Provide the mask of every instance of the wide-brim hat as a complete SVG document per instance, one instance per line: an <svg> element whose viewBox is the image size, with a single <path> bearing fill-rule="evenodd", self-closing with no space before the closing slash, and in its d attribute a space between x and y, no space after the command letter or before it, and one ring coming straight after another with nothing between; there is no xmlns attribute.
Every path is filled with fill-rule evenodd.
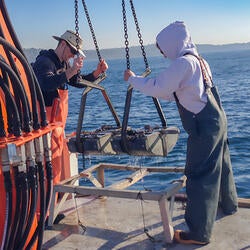
<svg viewBox="0 0 250 250"><path fill-rule="evenodd" d="M67 30L66 32L59 37L57 36L53 36L53 38L59 41L62 40L66 41L69 45L71 47L75 50L79 52L82 56L86 57L85 53L82 51L83 47L83 41L81 37L76 35L76 33L70 30ZM78 49L77 46L77 41L78 43Z"/></svg>

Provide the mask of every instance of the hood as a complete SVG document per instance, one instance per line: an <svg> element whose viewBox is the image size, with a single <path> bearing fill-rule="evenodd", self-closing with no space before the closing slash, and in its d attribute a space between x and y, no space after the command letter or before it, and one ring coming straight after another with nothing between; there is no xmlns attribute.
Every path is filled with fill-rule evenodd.
<svg viewBox="0 0 250 250"><path fill-rule="evenodd" d="M161 50L165 56L172 60L173 60L187 53L198 55L198 53L195 44L192 42L190 34L184 22L180 21L175 21L177 22L172 23L166 27L158 34L156 38L156 42Z"/></svg>
<svg viewBox="0 0 250 250"><path fill-rule="evenodd" d="M40 57L44 57L42 56L48 57L52 59L54 59L58 58L55 52L53 51L55 50L50 49L48 50L41 50L38 55L37 58L38 59Z"/></svg>
<svg viewBox="0 0 250 250"><path fill-rule="evenodd" d="M42 59L44 57L50 58L50 60L54 62L55 65L57 65L57 67L62 67L62 64L59 59L57 55L53 49L48 49L50 50L41 50L38 55L36 59L37 60L39 60L40 57Z"/></svg>

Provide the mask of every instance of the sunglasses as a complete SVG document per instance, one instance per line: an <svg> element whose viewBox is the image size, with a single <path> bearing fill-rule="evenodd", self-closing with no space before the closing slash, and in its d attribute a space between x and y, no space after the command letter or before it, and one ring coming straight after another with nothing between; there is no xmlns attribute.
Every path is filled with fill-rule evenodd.
<svg viewBox="0 0 250 250"><path fill-rule="evenodd" d="M73 55L76 55L78 53L77 50L76 50L73 48L67 43L68 47L69 47L70 51Z"/></svg>

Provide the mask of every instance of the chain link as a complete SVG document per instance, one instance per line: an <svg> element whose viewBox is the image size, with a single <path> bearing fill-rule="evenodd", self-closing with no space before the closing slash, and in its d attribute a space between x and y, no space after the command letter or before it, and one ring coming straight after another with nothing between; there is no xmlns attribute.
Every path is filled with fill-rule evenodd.
<svg viewBox="0 0 250 250"><path fill-rule="evenodd" d="M122 8L123 18L124 30L125 46L126 57L127 69L130 69L130 65L129 50L128 32L127 26L126 11L125 6L125 2L126 1L122 0Z"/></svg>
<svg viewBox="0 0 250 250"><path fill-rule="evenodd" d="M146 70L149 70L149 66L146 55L145 48L143 44L143 41L138 21L136 15L135 9L132 0L130 0L130 4L136 28L142 53L142 57L143 55ZM127 65L127 69L130 69L130 65L129 50L128 31L127 24L126 11L125 4L125 0L122 0L122 9L123 17L124 31L125 45L126 57Z"/></svg>
<svg viewBox="0 0 250 250"><path fill-rule="evenodd" d="M136 29L138 34L139 42L141 47L142 53L144 60L146 69L150 68L149 67L146 55L145 49L143 43L143 41L141 33L139 26L139 25L136 15L135 9L133 3L133 2L134 1L130 0L130 2L132 13L134 18L135 26L136 24Z"/></svg>
<svg viewBox="0 0 250 250"><path fill-rule="evenodd" d="M88 11L86 4L84 0L82 0L82 2L84 9L85 13L88 23L91 33L93 41L94 41L94 46L95 44L96 51L99 61L101 61L101 57L99 49L96 38L95 34L91 21Z"/></svg>
<svg viewBox="0 0 250 250"><path fill-rule="evenodd" d="M75 9L75 24L76 40L76 47L78 51L79 49L79 36L80 38L79 33L79 28L78 13L78 0L75 0L75 7L74 5Z"/></svg>

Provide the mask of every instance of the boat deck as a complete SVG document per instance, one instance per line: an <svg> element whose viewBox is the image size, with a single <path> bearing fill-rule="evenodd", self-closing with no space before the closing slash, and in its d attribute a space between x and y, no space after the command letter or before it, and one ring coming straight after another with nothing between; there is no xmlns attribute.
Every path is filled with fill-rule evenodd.
<svg viewBox="0 0 250 250"><path fill-rule="evenodd" d="M43 244L43 249L65 250L72 249L94 249L125 249L157 249L201 249L212 250L216 249L221 250L245 250L250 249L250 209L241 207L236 214L229 216L223 216L219 210L213 233L211 243L205 246L185 245L173 243L166 243L163 231L163 225L160 214L158 202L152 201L148 201L111 197L102 197L86 196L67 200L64 204L62 212L66 216L58 224L54 224L51 228L45 230ZM185 202L175 202L172 219L172 224L175 229L185 229L184 212ZM145 228L149 236L146 235Z"/></svg>

